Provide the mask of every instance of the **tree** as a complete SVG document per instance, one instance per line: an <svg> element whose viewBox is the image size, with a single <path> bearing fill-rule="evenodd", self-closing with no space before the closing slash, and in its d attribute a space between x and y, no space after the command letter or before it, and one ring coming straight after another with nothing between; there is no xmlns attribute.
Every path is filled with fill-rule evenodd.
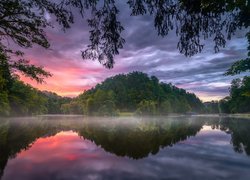
<svg viewBox="0 0 250 180"><path fill-rule="evenodd" d="M154 101L148 100L145 100L141 101L138 105L137 110L136 108L136 113L139 115L155 115L156 113L156 103Z"/></svg>
<svg viewBox="0 0 250 180"><path fill-rule="evenodd" d="M11 115L32 115L46 113L47 111L46 105L47 99L41 96L38 90L35 89L28 85L27 85L20 81L14 81L12 86L8 95L9 102L11 109Z"/></svg>
<svg viewBox="0 0 250 180"><path fill-rule="evenodd" d="M9 83L7 79L11 79L4 76L10 76L10 74L6 74L6 70L8 70L8 66L3 61L3 59L0 59L0 90L0 115L5 115L3 116L9 115L10 111L10 109L8 97L8 93L7 88L9 85Z"/></svg>
<svg viewBox="0 0 250 180"><path fill-rule="evenodd" d="M48 111L44 106L45 99L44 99L39 95L37 90L35 90L29 86L27 86L19 81L18 76L15 72L18 70L26 76L36 80L38 82L42 83L44 78L52 75L41 68L43 67L38 67L29 64L29 61L22 59L13 62L8 55L2 48L0 43L0 114L5 116L10 114L14 115L18 113L25 115L30 114L37 114ZM15 54L19 54L17 51ZM27 92L21 92L25 90ZM41 105L41 107L37 106ZM30 100L30 102L27 101Z"/></svg>
<svg viewBox="0 0 250 180"><path fill-rule="evenodd" d="M232 80L230 89L230 95L227 97L221 100L220 99L219 106L222 113L249 113L250 111L250 77L246 76L244 78L240 79L239 78L237 79Z"/></svg>
<svg viewBox="0 0 250 180"><path fill-rule="evenodd" d="M96 89L88 98L84 98L84 94L83 96L82 94L78 99L79 104L84 106L84 104L86 104L86 114L91 115L116 115L117 113L114 96L114 92L111 90ZM80 99L83 98L85 99L86 103L82 103L80 102L84 102ZM88 92L86 92L86 93L88 97Z"/></svg>
<svg viewBox="0 0 250 180"><path fill-rule="evenodd" d="M118 111L116 109L115 103L111 100L106 100L106 102L105 100L99 109L98 109L97 113L98 115L109 116L114 116L118 115Z"/></svg>
<svg viewBox="0 0 250 180"><path fill-rule="evenodd" d="M219 101L219 112L222 113L230 113L230 109L229 105L230 97L227 97L223 98L223 99Z"/></svg>
<svg viewBox="0 0 250 180"><path fill-rule="evenodd" d="M160 113L163 114L167 114L172 112L172 108L170 103L169 100L165 100L165 102L164 100L162 104L161 102L160 109Z"/></svg>
<svg viewBox="0 0 250 180"><path fill-rule="evenodd" d="M219 102L217 101L213 101L209 102L206 102L204 103L206 107L206 113L216 114L220 113L219 108Z"/></svg>
<svg viewBox="0 0 250 180"><path fill-rule="evenodd" d="M118 18L119 13L122 7L114 0L60 0L56 1L50 0L2 0L0 8L0 33L1 45L3 49L8 50L3 44L4 37L10 38L17 44L22 47L28 48L35 44L48 48L49 44L44 29L51 25L46 17L47 14L54 16L57 22L61 25L64 30L70 27L74 20L72 9L77 9L83 18L88 12L92 16L86 19L90 28L89 45L82 53L82 57L90 59L97 60L108 68L112 68L114 63L114 56L118 54L120 49L123 48L125 41L121 34L124 28ZM176 35L180 37L177 46L180 52L187 56L191 56L202 51L204 46L203 39L213 38L215 52L219 51L220 48L225 46L226 40L231 38L237 30L249 27L250 6L248 0L235 1L231 0L220 0L216 1L200 0L176 0L162 1L154 0L150 1L146 0L128 0L127 3L131 11L131 16L146 15L151 15L154 19L154 25L159 35L163 37L167 36L170 30L176 30Z"/></svg>
<svg viewBox="0 0 250 180"><path fill-rule="evenodd" d="M46 104L47 105L45 105L48 111L47 113L50 114L59 114L68 112L70 111L65 111L65 108L61 108L62 105L64 104L68 104L72 101L73 103L73 100L71 98L67 97L62 97L58 95L55 93L50 92L46 91L42 91L41 93L40 91L40 95L46 99L47 99Z"/></svg>
<svg viewBox="0 0 250 180"><path fill-rule="evenodd" d="M86 114L90 115L94 115L94 113L96 110L94 103L94 102L93 98L89 98L87 101L86 112Z"/></svg>
<svg viewBox="0 0 250 180"><path fill-rule="evenodd" d="M0 114L1 116L5 116L9 115L10 111L10 109L8 97L7 92L5 92L1 91L0 94L0 101L1 99L0 104Z"/></svg>
<svg viewBox="0 0 250 180"><path fill-rule="evenodd" d="M2 49L0 45L0 70L1 75L5 82L5 86L4 88L8 90L10 89L12 85L14 80L18 78L18 75L14 72L18 71L22 73L24 75L30 78L35 80L39 83L41 83L43 82L45 77L47 77L51 76L51 74L43 69L43 67L38 67L34 65L29 64L29 61L24 59L20 59L16 61L11 61L6 50ZM22 53L18 52L13 53L18 56L22 56Z"/></svg>
<svg viewBox="0 0 250 180"><path fill-rule="evenodd" d="M108 109L113 109L125 112L129 111L132 112L137 111L138 114L157 114L180 113L184 113L191 110L198 113L204 111L204 106L200 99L196 95L189 93L182 89L176 87L172 85L161 82L155 77L151 77L149 78L147 74L140 72L135 71L127 74L119 74L115 76L106 79L106 80L80 95L76 98L79 103L85 107L86 107L88 114L98 114L98 110L106 112L107 108ZM109 111L113 113L113 110Z"/></svg>
<svg viewBox="0 0 250 180"><path fill-rule="evenodd" d="M50 25L45 18L45 12L51 10L51 12L56 11L55 6L56 5L52 6L53 3L43 2L43 3L37 0L33 1L11 0L3 0L2 2L1 0L0 11L0 59L6 61L9 67L9 71L13 72L12 69L21 71L25 75L39 82L43 82L43 77L51 76L51 74L45 71L44 71L42 67L37 67L33 65L30 65L28 60L22 59L23 53L15 49L16 50L11 49L7 47L5 42L10 39L20 47L29 48L33 46L33 44L37 44L48 49L49 43L46 37L45 33L43 29L44 28ZM67 21L66 17L59 18L59 14L57 14L59 22L66 25L64 22ZM10 54L18 57L16 58L21 58L18 60L10 59ZM35 11L35 9L39 9L40 13Z"/></svg>
<svg viewBox="0 0 250 180"><path fill-rule="evenodd" d="M61 107L61 112L65 114L83 114L83 109L81 105L77 102L75 101L71 101L70 103L62 104Z"/></svg>
<svg viewBox="0 0 250 180"><path fill-rule="evenodd" d="M248 95L250 87L250 77L245 76L243 79L236 79L232 81L230 89L230 95L231 99L229 102L229 106L231 110L232 113L237 113L250 112L250 98Z"/></svg>
<svg viewBox="0 0 250 180"><path fill-rule="evenodd" d="M237 61L234 63L232 65L226 72L225 75L232 75L241 74L239 73L250 71L250 32L248 32L246 36L247 36L248 41L248 45L249 43L247 50L248 48L248 57L245 59L244 59Z"/></svg>

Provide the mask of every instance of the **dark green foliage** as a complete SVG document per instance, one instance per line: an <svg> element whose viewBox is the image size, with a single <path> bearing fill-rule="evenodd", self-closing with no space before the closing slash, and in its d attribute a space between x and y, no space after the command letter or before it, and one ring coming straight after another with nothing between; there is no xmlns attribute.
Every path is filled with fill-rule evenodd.
<svg viewBox="0 0 250 180"><path fill-rule="evenodd" d="M87 99L86 103L85 107L86 105L85 110L86 108L85 113L89 115L94 115L95 111L96 113L95 103L92 97L91 97Z"/></svg>
<svg viewBox="0 0 250 180"><path fill-rule="evenodd" d="M56 93L49 92L47 91L42 91L44 92L40 92L41 96L42 96L47 99L46 103L45 105L47 109L47 113L50 114L58 114L65 113L62 108L62 105L65 104L69 103L71 100L71 98L58 96Z"/></svg>
<svg viewBox="0 0 250 180"><path fill-rule="evenodd" d="M159 112L162 114L167 114L172 112L172 110L173 112L172 107L169 100L164 100L161 104L159 108Z"/></svg>
<svg viewBox="0 0 250 180"><path fill-rule="evenodd" d="M6 63L6 59L1 57L0 56L0 115L9 115L10 111L9 101L8 96L8 90L11 86L12 82L11 76L9 70L8 64ZM1 53L0 55L1 56Z"/></svg>
<svg viewBox="0 0 250 180"><path fill-rule="evenodd" d="M61 108L59 109L60 111L56 113L59 114L61 113L66 114L82 114L83 112L83 107L76 101L72 100L71 102L65 104L61 103L60 104ZM62 97L61 100L63 99Z"/></svg>
<svg viewBox="0 0 250 180"><path fill-rule="evenodd" d="M234 63L232 65L226 72L225 75L234 75L239 74L243 72L249 72L250 70L250 32L248 32L246 36L247 36L248 44L248 58L237 61Z"/></svg>
<svg viewBox="0 0 250 180"><path fill-rule="evenodd" d="M71 98L64 98L59 96L54 93L48 92L42 92L34 88L29 85L25 84L17 79L11 79L11 86L8 90L3 88L5 84L0 76L0 116L17 116L21 115L22 116L42 114L60 114L64 112L61 109L61 105L70 102Z"/></svg>
<svg viewBox="0 0 250 180"><path fill-rule="evenodd" d="M2 115L4 116L8 116L10 112L10 107L9 102L8 95L6 91L0 91L0 116Z"/></svg>
<svg viewBox="0 0 250 180"><path fill-rule="evenodd" d="M0 85L1 91L7 91L11 88L13 80L13 78L11 74L11 68L9 62L8 63L9 59L7 55L5 54L7 53L2 52L0 47L0 80L1 78Z"/></svg>
<svg viewBox="0 0 250 180"><path fill-rule="evenodd" d="M227 97L223 98L223 99L219 101L219 112L222 113L230 113L231 112L229 104L230 98L231 97Z"/></svg>
<svg viewBox="0 0 250 180"><path fill-rule="evenodd" d="M48 113L61 113L61 104L69 102L69 98L62 98L58 96L55 98L51 96L47 96L31 86L27 85L20 81L18 75L14 72L18 71L22 73L22 74L35 80L39 83L41 83L44 81L44 77L48 77L52 75L41 68L30 64L29 65L29 61L22 59L15 61L11 61L9 56L7 52L0 45L0 116L5 116L12 115L10 116L21 115L30 115ZM17 53L16 56L22 56L22 54Z"/></svg>
<svg viewBox="0 0 250 180"><path fill-rule="evenodd" d="M133 112L137 110L138 114L154 115L155 114L182 113L189 112L187 111L203 112L204 107L201 101L193 94L189 93L170 84L160 83L158 79L154 76L150 77L146 74L141 72L133 72L126 75L122 74L117 75L113 77L107 79L103 82L95 87L85 92L78 97L78 101L85 106L86 114L98 114L99 110L98 109L105 105L107 101L113 103L115 108L122 112Z"/></svg>
<svg viewBox="0 0 250 180"><path fill-rule="evenodd" d="M231 135L231 143L233 146L234 151L240 153L246 153L249 157L250 153L250 133L249 128L250 130L250 125L249 121L245 119L236 118L234 119L230 118L226 117L228 118L220 118L219 121L215 119L208 119L210 120L206 122L206 125L210 125L214 128L219 129L226 132L226 133Z"/></svg>
<svg viewBox="0 0 250 180"><path fill-rule="evenodd" d="M250 58L248 58L241 60L237 61L234 63L232 65L226 72L225 75L232 75L241 74L239 73L250 71Z"/></svg>
<svg viewBox="0 0 250 180"><path fill-rule="evenodd" d="M5 80L6 86L5 88L9 89L11 86L12 79L14 79L19 76L14 72L18 71L27 77L28 77L40 83L44 82L44 78L46 78L52 76L51 74L43 69L43 67L39 66L34 66L36 65L29 64L29 61L24 59L21 59L14 61L11 60L8 52L1 47L1 43L0 46L0 69L2 76ZM11 52L11 55L17 56L17 58L22 57L23 54L22 53L20 54Z"/></svg>
<svg viewBox="0 0 250 180"><path fill-rule="evenodd" d="M20 81L16 81L18 80L14 81L12 88L10 90L9 97L9 101L11 109L11 115L30 115L46 113L47 112L47 108L45 107L46 99L42 97L39 93L39 91L35 89L28 85L26 85Z"/></svg>
<svg viewBox="0 0 250 180"><path fill-rule="evenodd" d="M156 103L154 101L148 100L145 100L141 101L138 105L136 110L136 114L141 115L156 115Z"/></svg>
<svg viewBox="0 0 250 180"><path fill-rule="evenodd" d="M50 73L44 70L43 71L43 67L38 67L34 65L30 64L29 65L29 61L22 59L18 61L13 63L14 64L10 64L10 66L12 69L16 69L20 71L21 73L27 77L28 77L40 83L44 82L44 78L46 78L52 76Z"/></svg>
<svg viewBox="0 0 250 180"><path fill-rule="evenodd" d="M205 102L204 104L206 108L206 113L215 114L216 114L220 113L219 108L219 102L217 101L212 101L210 102Z"/></svg>
<svg viewBox="0 0 250 180"><path fill-rule="evenodd" d="M250 77L248 76L243 77L245 78L239 79L234 79L231 83L230 91L230 95L219 101L214 101L207 103L205 103L208 114L209 113L249 113L250 111Z"/></svg>
<svg viewBox="0 0 250 180"><path fill-rule="evenodd" d="M84 113L90 115L117 115L117 111L115 103L115 95L113 91L111 90L107 90L97 89L94 94L89 95L86 91L86 94L88 98L84 97L80 98L79 96L79 100L84 103L84 109ZM85 103L84 100L86 98Z"/></svg>
<svg viewBox="0 0 250 180"><path fill-rule="evenodd" d="M242 79L236 79L232 81L230 91L230 99L228 100L228 104L231 113L239 113L250 112L250 77L248 76L246 76Z"/></svg>
<svg viewBox="0 0 250 180"><path fill-rule="evenodd" d="M21 115L31 115L38 114L47 113L47 109L46 105L47 99L42 96L39 91L35 89L30 86L23 83L23 82L16 80L18 79L13 79L11 88L0 92L0 116L5 116L12 115L10 116Z"/></svg>
<svg viewBox="0 0 250 180"><path fill-rule="evenodd" d="M30 65L28 61L22 59L17 61L10 61L10 59L6 52L5 52L0 45L0 110L0 115L25 115L38 114L46 112L48 110L44 106L46 99L42 98L38 91L30 86L26 85L20 81L17 74L14 74L17 70L26 76L31 78L39 82L43 82L43 78L46 77L51 76L51 74L43 70L42 67L37 67L33 65Z"/></svg>
<svg viewBox="0 0 250 180"><path fill-rule="evenodd" d="M98 115L107 116L114 116L118 115L118 111L116 109L114 102L111 100L107 100L105 101L104 101L99 109L98 109L97 113Z"/></svg>

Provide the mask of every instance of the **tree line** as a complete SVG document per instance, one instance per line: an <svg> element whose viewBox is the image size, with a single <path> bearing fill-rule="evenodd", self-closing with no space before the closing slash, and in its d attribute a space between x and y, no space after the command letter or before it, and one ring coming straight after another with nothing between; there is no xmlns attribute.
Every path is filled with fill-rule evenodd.
<svg viewBox="0 0 250 180"><path fill-rule="evenodd" d="M206 108L208 113L249 113L250 111L250 76L246 76L241 79L239 78L232 80L231 85L229 89L229 96L226 97L219 101L214 101L205 103Z"/></svg>
<svg viewBox="0 0 250 180"><path fill-rule="evenodd" d="M12 83L11 89L7 90L6 90L0 91L0 116L26 116L44 114L62 114L63 112L61 109L62 104L63 104L67 103L71 101L71 98L58 96L54 93L50 92L43 92L36 89L29 85L22 82L17 79L15 79ZM0 81L2 80L0 75ZM2 86L0 89L2 90Z"/></svg>
<svg viewBox="0 0 250 180"><path fill-rule="evenodd" d="M44 80L38 75L42 73L48 74L40 68L30 65L25 66L16 63L12 64L9 63L9 58L6 53L1 52L1 47L0 49L0 116L17 116L21 115L23 116L41 114L45 114L50 113L48 114L62 113L61 109L61 105L70 101L70 98L64 98L59 96L54 93L42 92L31 86L19 80L19 76L15 73L14 66L19 66L23 71L25 76L31 77L36 80L41 82Z"/></svg>
<svg viewBox="0 0 250 180"><path fill-rule="evenodd" d="M108 78L101 83L74 98L62 97L53 92L41 91L19 80L17 76L11 76L9 71L4 68L0 68L0 116L25 116L43 114L77 114L105 116L115 116L127 112L138 115L166 115L172 113L180 113L180 114L192 112L199 113L245 113L250 112L250 77L246 76L242 79L236 79L232 81L230 89L230 95L219 101L203 102L194 94L188 92L169 83L160 82L157 77L153 76L149 77L147 74L140 72L134 72L126 74L121 74Z"/></svg>
<svg viewBox="0 0 250 180"><path fill-rule="evenodd" d="M204 105L201 101L195 94L189 93L182 89L178 88L174 85L161 82L159 82L158 78L154 76L149 77L147 74L138 71L126 74L120 74L113 77L108 78L100 84L98 84L93 88L84 92L71 102L69 104L63 105L70 109L71 106L73 111L82 109L84 114L91 115L116 115L120 112L133 112L139 115L163 115L171 113L185 113L191 111L198 112L200 113L205 111Z"/></svg>
<svg viewBox="0 0 250 180"><path fill-rule="evenodd" d="M2 71L7 70L0 67L0 81L2 82L0 88L0 115L5 116L47 114L74 114L97 115L117 115L121 112L134 112L140 115L164 115L170 113L184 113L189 111L204 112L204 107L201 101L193 94L187 92L183 89L178 88L171 84L162 83L154 76L149 77L147 74L140 72L134 72L127 74L120 74L105 80L105 81L91 89L86 91L75 98L61 97L54 93L45 91L40 91L18 80L18 77L13 77L8 73ZM9 74L8 78L2 78L5 74Z"/></svg>

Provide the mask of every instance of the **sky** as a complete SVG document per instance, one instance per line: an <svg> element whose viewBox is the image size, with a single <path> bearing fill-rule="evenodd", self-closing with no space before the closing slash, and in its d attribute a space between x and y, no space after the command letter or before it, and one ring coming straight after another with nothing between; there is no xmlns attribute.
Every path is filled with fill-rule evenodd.
<svg viewBox="0 0 250 180"><path fill-rule="evenodd" d="M134 71L140 71L158 77L161 82L171 83L190 92L194 93L203 101L218 100L228 95L228 90L231 80L238 76L224 76L223 74L230 66L234 61L247 57L247 43L244 30L236 33L234 37L227 43L226 47L221 49L219 53L214 52L212 40L210 39L204 42L205 46L203 52L191 57L186 57L180 53L177 48L178 38L174 32L170 32L168 36L164 38L158 36L154 26L152 17L148 16L130 16L131 11L127 5L122 5L121 11L118 17L125 28L122 34L126 41L124 48L121 50L119 55L115 56L115 64L113 69L107 69L101 65L98 61L87 60L83 60L81 56L81 51L84 50L89 43L89 29L86 23L86 19L82 19L77 13L75 16L75 22L72 27L64 32L57 24L53 24L54 28L45 29L51 45L50 49L45 49L41 47L35 46L31 49L24 50L26 58L36 65L42 66L54 75L47 79L45 84L39 84L25 77L21 76L22 80L41 90L53 91L62 96L74 97L100 83L109 77L122 73L128 73ZM53 17L46 17L53 22ZM246 74L242 74L241 77Z"/></svg>

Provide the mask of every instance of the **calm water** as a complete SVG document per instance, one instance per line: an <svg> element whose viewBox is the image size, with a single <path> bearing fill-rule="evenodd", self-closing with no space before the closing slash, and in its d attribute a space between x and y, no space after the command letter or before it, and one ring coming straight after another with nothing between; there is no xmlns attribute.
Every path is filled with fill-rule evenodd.
<svg viewBox="0 0 250 180"><path fill-rule="evenodd" d="M215 117L178 117L138 118L134 117L110 118L90 118L78 116L49 116L45 117L0 119L0 178L12 180L46 179L142 179L231 179L236 180L243 179L250 180L250 119L244 119L223 118Z"/></svg>

